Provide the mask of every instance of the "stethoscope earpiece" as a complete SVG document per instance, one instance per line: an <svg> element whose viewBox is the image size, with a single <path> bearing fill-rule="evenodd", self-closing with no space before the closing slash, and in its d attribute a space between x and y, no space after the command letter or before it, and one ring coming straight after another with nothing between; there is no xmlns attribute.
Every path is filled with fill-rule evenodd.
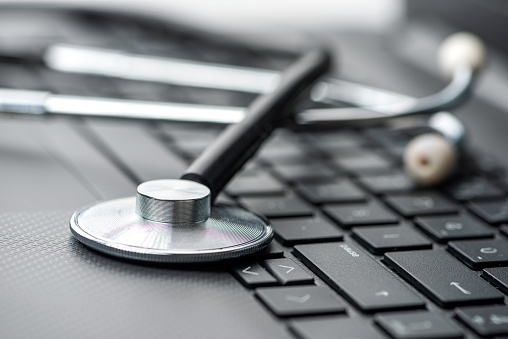
<svg viewBox="0 0 508 339"><path fill-rule="evenodd" d="M452 77L457 68L464 66L470 67L474 71L480 70L485 64L487 55L485 46L481 40L476 35L465 32L459 32L447 37L441 44L437 56L439 65L442 72L448 77Z"/></svg>
<svg viewBox="0 0 508 339"><path fill-rule="evenodd" d="M439 134L435 133L427 133L418 136L411 140L406 147L403 157L404 167L408 175L414 179L419 184L423 186L428 186L440 183L446 179L453 171L458 160L458 151L456 146L450 140Z"/></svg>

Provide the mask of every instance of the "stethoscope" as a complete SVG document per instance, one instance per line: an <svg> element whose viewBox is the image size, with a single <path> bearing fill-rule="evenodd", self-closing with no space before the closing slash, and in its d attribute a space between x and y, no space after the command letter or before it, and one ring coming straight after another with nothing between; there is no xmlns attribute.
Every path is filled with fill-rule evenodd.
<svg viewBox="0 0 508 339"><path fill-rule="evenodd" d="M222 123L232 124L189 167L180 179L148 181L138 186L136 196L97 203L75 212L70 221L71 232L83 244L110 255L143 261L176 263L209 262L230 259L256 252L269 244L273 236L273 230L269 222L263 217L239 207L211 205L226 184L256 151L275 128L288 124L307 125L351 124L382 121L390 118L434 113L426 121L423 130L430 132L418 136L408 144L404 157L405 168L410 175L422 184L434 184L443 180L453 171L465 136L465 130L460 120L450 113L442 111L456 106L466 98L476 75L485 61L485 50L480 40L470 34L460 33L447 39L440 48L439 61L443 72L451 78L449 85L434 95L417 99L344 81L332 80L316 82L328 69L330 58L326 50L315 50L306 54L281 74L268 71L131 55L117 52L56 45L46 51L44 59L48 66L61 71L104 75L122 78L262 93L248 108L221 107L66 96L36 91L0 90L0 111L8 113L35 114L58 114ZM296 114L288 114L305 95L315 101L330 103L346 103L354 107L310 109ZM191 83L175 74L175 65L203 72L209 75L195 80ZM159 72L147 72L158 65Z"/></svg>

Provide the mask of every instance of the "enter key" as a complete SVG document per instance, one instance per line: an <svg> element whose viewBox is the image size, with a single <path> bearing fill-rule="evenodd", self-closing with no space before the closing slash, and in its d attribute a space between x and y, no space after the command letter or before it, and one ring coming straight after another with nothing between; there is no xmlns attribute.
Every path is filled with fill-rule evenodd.
<svg viewBox="0 0 508 339"><path fill-rule="evenodd" d="M503 301L503 295L473 272L467 268L445 251L441 250L424 250L420 251L392 253L385 255L385 262L390 266L398 273L413 284L431 299L442 307L450 307L466 305L498 303Z"/></svg>
<svg viewBox="0 0 508 339"><path fill-rule="evenodd" d="M368 313L420 308L424 307L424 302L412 291L383 266L357 246L348 242L336 243L314 244L295 246L294 254L302 260L304 264L312 270L333 288L353 303L362 311Z"/></svg>

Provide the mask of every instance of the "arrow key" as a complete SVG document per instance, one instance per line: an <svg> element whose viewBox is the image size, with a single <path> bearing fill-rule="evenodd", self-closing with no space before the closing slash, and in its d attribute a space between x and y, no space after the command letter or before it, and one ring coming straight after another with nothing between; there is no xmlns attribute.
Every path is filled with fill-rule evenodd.
<svg viewBox="0 0 508 339"><path fill-rule="evenodd" d="M276 279L260 265L257 263L248 263L233 268L232 273L242 284L249 288L253 288L257 287L279 285Z"/></svg>
<svg viewBox="0 0 508 339"><path fill-rule="evenodd" d="M291 285L308 284L312 284L314 280L312 276L311 276L300 267L297 263L290 259L286 258L282 259L273 259L262 262L262 264L269 272L273 274L282 285Z"/></svg>
<svg viewBox="0 0 508 339"><path fill-rule="evenodd" d="M275 314L282 317L318 315L324 314L343 313L345 312L344 302L333 292L326 287L318 286L294 286L290 287L283 287L261 288L257 289L255 293L258 298Z"/></svg>

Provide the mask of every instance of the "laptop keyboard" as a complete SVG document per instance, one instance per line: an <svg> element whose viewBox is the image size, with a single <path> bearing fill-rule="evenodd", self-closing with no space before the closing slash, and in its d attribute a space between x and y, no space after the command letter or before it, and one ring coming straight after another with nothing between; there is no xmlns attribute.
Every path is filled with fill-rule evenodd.
<svg viewBox="0 0 508 339"><path fill-rule="evenodd" d="M279 130L233 180L219 197L219 202L239 205L266 216L274 226L276 239L267 249L249 257L226 265L226 269L238 279L266 309L298 338L470 338L484 336L508 335L508 307L504 304L508 290L508 224L508 203L502 168L486 155L467 154L453 180L439 187L420 189L406 176L401 167L401 153L411 136L380 126L368 128ZM135 123L77 118L64 120L63 124L71 126L128 178L128 189L145 180L178 177L186 167L223 129L219 126L200 124L174 124L166 122ZM75 25L90 34L78 36L89 45L117 46L140 53L276 69L281 69L291 61L292 55L270 53L228 43L220 44L157 25L124 21L120 18L105 18L94 14L65 12L60 16L72 18ZM0 65L3 87L46 90L62 94L238 106L247 106L254 95L229 91L203 89L56 72L36 63L16 62L4 58Z"/></svg>

